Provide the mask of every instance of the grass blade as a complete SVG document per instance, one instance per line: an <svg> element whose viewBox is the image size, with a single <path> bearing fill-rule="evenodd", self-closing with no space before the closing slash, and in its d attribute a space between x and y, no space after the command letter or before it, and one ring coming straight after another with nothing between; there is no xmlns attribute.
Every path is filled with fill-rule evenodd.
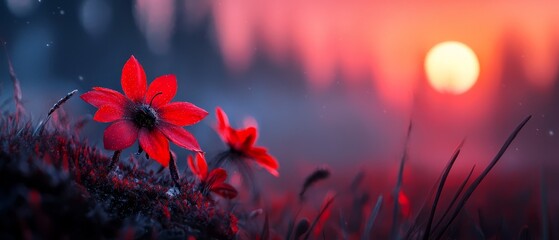
<svg viewBox="0 0 559 240"><path fill-rule="evenodd" d="M439 228L438 227L446 217L458 199L460 195L464 189L467 183L471 177L475 168L475 164L471 169L465 180L461 183L449 205L437 223L434 228L435 229Z"/></svg>
<svg viewBox="0 0 559 240"><path fill-rule="evenodd" d="M303 239L307 240L310 236L310 235L313 231L313 230L321 218L323 214L327 211L333 202L335 198L335 196L333 196L328 199L327 200L319 213L316 217L305 235L305 236Z"/></svg>
<svg viewBox="0 0 559 240"><path fill-rule="evenodd" d="M302 206L301 208L300 206L292 220L290 220L288 227L287 233L285 238L286 240L290 240L293 233L293 231L295 227L295 223L298 216L302 210Z"/></svg>
<svg viewBox="0 0 559 240"><path fill-rule="evenodd" d="M432 205L427 223L423 237L424 240L430 239L429 238L432 224L438 203L444 187L447 178L456 160L460 153L462 147L464 143L464 139L460 144L455 150L452 156L444 170L443 174L439 182L438 188Z"/></svg>
<svg viewBox="0 0 559 240"><path fill-rule="evenodd" d="M442 229L436 239L441 239L444 233L448 228L456 217L457 217L461 210L464 206L473 193L482 181L502 157L510 145L516 137L520 131L526 124L530 119L531 115L527 116L514 130L505 142L499 151L490 163L478 177L474 181L469 187L464 194L453 213L450 219Z"/></svg>
<svg viewBox="0 0 559 240"><path fill-rule="evenodd" d="M9 72L10 77L13 83L14 91L14 99L16 111L16 121L20 122L19 121L20 116L23 114L25 110L22 103L22 93L19 80L18 79L14 69L6 47L6 43L2 41L3 48L5 53L8 64Z"/></svg>
<svg viewBox="0 0 559 240"><path fill-rule="evenodd" d="M365 175L364 171L360 171L354 178L351 183L349 188L350 188L351 191L356 191L361 183L362 183L363 179L364 179Z"/></svg>
<svg viewBox="0 0 559 240"><path fill-rule="evenodd" d="M265 240L271 239L270 238L269 221L268 215L269 214L265 213L265 221L260 235L260 239Z"/></svg>
<svg viewBox="0 0 559 240"><path fill-rule="evenodd" d="M367 220L366 226L361 237L362 240L364 240L369 239L374 225L374 223L377 217L380 212L382 205L383 200L383 196L381 194L377 199L375 206L369 217L368 222Z"/></svg>
<svg viewBox="0 0 559 240"><path fill-rule="evenodd" d="M304 200L304 195L308 188L317 182L325 179L329 177L330 176L330 172L328 169L324 168L317 168L312 174L307 177L299 194L299 198L301 201Z"/></svg>
<svg viewBox="0 0 559 240"><path fill-rule="evenodd" d="M306 233L309 229L310 225L310 222L305 218L304 218L300 220L295 229L295 239L299 239L299 237Z"/></svg>
<svg viewBox="0 0 559 240"><path fill-rule="evenodd" d="M412 122L410 121L408 129L404 146L404 151L400 163L399 170L397 178L397 182L393 192L394 203L393 214L393 218L391 230L391 239L399 239L398 234L398 223L399 218L398 218L400 210L398 200L403 179L403 175L405 162L407 158L409 141L412 129Z"/></svg>
<svg viewBox="0 0 559 240"><path fill-rule="evenodd" d="M340 220L339 225L340 223L340 229L342 238L340 238L345 240L349 238L349 231L347 222L344 217L342 213L342 212L341 208L339 211Z"/></svg>
<svg viewBox="0 0 559 240"><path fill-rule="evenodd" d="M42 133L44 127L51 117L52 114L58 109L66 102L76 93L79 91L75 89L59 100L53 105L49 111L46 117L42 120L40 122L32 135L36 135Z"/></svg>

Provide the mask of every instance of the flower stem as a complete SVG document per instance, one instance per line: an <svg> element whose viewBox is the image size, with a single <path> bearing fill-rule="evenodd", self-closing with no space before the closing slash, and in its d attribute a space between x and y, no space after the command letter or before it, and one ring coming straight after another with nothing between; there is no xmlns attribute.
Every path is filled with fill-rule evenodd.
<svg viewBox="0 0 559 240"><path fill-rule="evenodd" d="M231 150L227 150L227 151L221 153L216 156L215 160L210 162L210 167L213 169L221 167L224 167L221 165L224 165L226 159L230 157L232 154Z"/></svg>
<svg viewBox="0 0 559 240"><path fill-rule="evenodd" d="M114 152L112 157L111 160L109 167L109 171L112 171L118 162L120 158L120 155L122 151L120 150L118 150Z"/></svg>
<svg viewBox="0 0 559 240"><path fill-rule="evenodd" d="M173 154L169 154L171 155L169 164L169 168L171 176L172 179L175 184L175 188L176 187L180 189L179 180L179 175L175 159L174 160Z"/></svg>

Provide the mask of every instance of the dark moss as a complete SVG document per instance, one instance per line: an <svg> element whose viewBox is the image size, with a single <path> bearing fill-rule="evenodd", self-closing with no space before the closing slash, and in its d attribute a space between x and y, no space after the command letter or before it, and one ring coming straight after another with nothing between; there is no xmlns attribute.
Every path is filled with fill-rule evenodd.
<svg viewBox="0 0 559 240"><path fill-rule="evenodd" d="M178 238L183 239L188 236L194 236L201 239L232 239L237 231L236 218L228 212L220 210L212 199L192 189L193 185L183 178L180 183L181 189L175 194L168 194L173 185L166 172L159 173L145 170L132 163L150 160L136 159L130 163L120 162L116 170L108 171L110 159L95 148L82 141L75 134L62 129L73 129L69 127L53 127L34 137L32 124L17 122L12 115L3 115L0 119L0 197L0 239L42 238L53 239L69 238L73 239L90 238L96 239L111 238Z"/></svg>

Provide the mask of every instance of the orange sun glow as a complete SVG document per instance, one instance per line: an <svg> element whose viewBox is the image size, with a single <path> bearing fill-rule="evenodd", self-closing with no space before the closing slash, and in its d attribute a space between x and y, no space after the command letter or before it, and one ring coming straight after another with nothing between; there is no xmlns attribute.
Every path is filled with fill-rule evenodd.
<svg viewBox="0 0 559 240"><path fill-rule="evenodd" d="M466 45L462 43L454 41L448 41L437 44L429 50L426 56L425 63L425 69L429 83L433 88L442 93L461 94L469 90L476 82L478 78L480 69L477 57L473 50Z"/></svg>

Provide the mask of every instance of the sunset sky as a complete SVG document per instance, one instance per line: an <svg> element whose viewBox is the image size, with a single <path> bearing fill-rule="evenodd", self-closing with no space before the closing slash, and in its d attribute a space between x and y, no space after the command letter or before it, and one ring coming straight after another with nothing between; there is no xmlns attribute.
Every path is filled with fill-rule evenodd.
<svg viewBox="0 0 559 240"><path fill-rule="evenodd" d="M346 157L355 163L354 169L370 160L392 165L401 155L408 123L412 119L414 126L410 146L411 164L421 168L427 167L438 171L461 140L467 137L462 164L468 169L474 163L487 162L517 123L529 113L535 116L506 157L511 169L537 161L552 164L551 160L559 157L559 121L557 88L559 57L559 1L444 1L292 0L222 0L216 1L138 0L131 3L116 3L106 0L89 0L63 4L51 1L7 0L0 3L0 35L7 43L27 95L45 99L26 101L39 111L50 101L76 87L81 91L100 85L118 88L119 67L133 53L144 65L149 79L167 73L177 73L179 81L179 98L194 102L212 112L219 104L241 125L244 118L252 115L262 129L261 139L280 160L282 167L293 169L295 162L312 166L316 163L341 164ZM424 67L426 55L431 48L444 41L458 41L469 47L479 61L479 77L470 89L459 95L438 91L429 84ZM211 128L216 118L211 114L204 127L193 130L207 146L219 146ZM85 104L76 102L68 106L80 114L92 113ZM36 84L43 84L49 91L39 91ZM91 125L91 138L100 137Z"/></svg>
<svg viewBox="0 0 559 240"><path fill-rule="evenodd" d="M302 73L308 90L320 97L328 93L328 89L338 88L340 80L348 90L343 94L351 95L364 88L370 88L376 101L385 108L416 120L418 129L430 129L418 135L417 145L420 158L430 158L435 151L431 148L440 145L447 155L457 138L469 136L475 139L472 156L480 157L490 153L491 147L498 138L494 133L504 133L506 128L498 122L514 123L522 113L549 117L556 114L539 108L554 105L559 53L559 3L555 1L466 1L457 2L439 1L337 1L274 1L241 0L237 1L211 1L185 4L185 12L175 11L171 0L167 7L161 7L157 12L167 11L160 20L156 12L144 15L144 22L168 22L173 14L185 14L188 24L199 24L209 16L210 27L214 28L217 45L227 68L235 76L257 69L256 61L262 58L274 65L286 67L293 66ZM470 47L479 60L479 78L470 90L460 95L436 92L427 82L424 68L425 56L432 47L444 41L458 41ZM161 28L152 27L157 34L145 33L149 41L162 41ZM138 0L136 11L143 12L151 8L149 2ZM536 133L548 137L554 128L536 127ZM450 146L448 139L455 140Z"/></svg>

